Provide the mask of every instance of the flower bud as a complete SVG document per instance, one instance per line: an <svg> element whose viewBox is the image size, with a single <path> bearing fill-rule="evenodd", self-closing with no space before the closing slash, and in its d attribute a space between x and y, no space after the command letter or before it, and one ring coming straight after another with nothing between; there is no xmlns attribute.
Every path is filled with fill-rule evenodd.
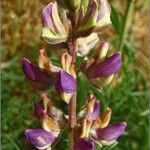
<svg viewBox="0 0 150 150"><path fill-rule="evenodd" d="M97 22L95 31L98 32L104 29L104 27L109 26L107 25L111 24L111 17L110 19L111 12L111 8L108 2L106 1L108 0L100 0L100 6L98 11Z"/></svg>
<svg viewBox="0 0 150 150"><path fill-rule="evenodd" d="M26 76L29 80L32 85L37 89L40 90L44 90L48 89L48 88L53 86L55 82L55 78L52 73L50 74L44 69L42 69L35 65L31 63L28 59L24 58L23 57L22 64L22 68Z"/></svg>
<svg viewBox="0 0 150 150"><path fill-rule="evenodd" d="M68 37L68 32L62 22L60 17L58 13L57 3L56 2L52 2L50 3L43 9L42 16L43 25L42 32L42 36L47 43L48 41L48 43L53 45L54 44L59 44L63 42L66 42Z"/></svg>
<svg viewBox="0 0 150 150"><path fill-rule="evenodd" d="M110 57L105 60L103 60L106 53L108 49L108 45L106 43L102 46L101 53L94 54L93 57L89 58L91 59L87 61L85 67L85 72L89 80L97 87L99 87L99 88L108 84L112 81L113 78L115 73L120 69L121 65L121 54L119 52L114 54ZM89 64L90 62L90 66Z"/></svg>
<svg viewBox="0 0 150 150"><path fill-rule="evenodd" d="M78 28L76 34L77 37L84 37L88 36L93 32L97 32L95 33L101 32L111 24L111 20L110 16L111 12L111 8L107 0L101 0L99 1L93 0L88 3L88 7L86 10L85 7L81 7L79 11L78 10L77 19L77 26ZM83 5L87 5L83 2Z"/></svg>
<svg viewBox="0 0 150 150"><path fill-rule="evenodd" d="M84 37L90 35L94 29L96 25L97 18L98 12L98 6L96 1L94 0L92 0L89 4L88 9L87 9L85 14L84 15L84 11L82 7L81 10L78 12L82 14L80 16L79 14L80 21L78 21L79 26L77 31L77 35L75 36L80 37Z"/></svg>
<svg viewBox="0 0 150 150"><path fill-rule="evenodd" d="M96 64L100 63L105 60L106 55L108 51L109 45L107 42L102 42L102 44L97 48L95 52L93 52L93 54L89 57L89 61L88 59L87 61L86 64L87 62L86 66L91 66L92 64Z"/></svg>
<svg viewBox="0 0 150 150"><path fill-rule="evenodd" d="M98 59L96 61L97 64L103 61L104 61L104 60L106 56L108 51L109 45L107 42L102 42L102 45L97 49L98 53Z"/></svg>
<svg viewBox="0 0 150 150"><path fill-rule="evenodd" d="M78 56L82 56L87 55L94 46L98 43L99 39L98 35L95 33L93 33L88 36L89 37L79 38L77 40L78 54Z"/></svg>

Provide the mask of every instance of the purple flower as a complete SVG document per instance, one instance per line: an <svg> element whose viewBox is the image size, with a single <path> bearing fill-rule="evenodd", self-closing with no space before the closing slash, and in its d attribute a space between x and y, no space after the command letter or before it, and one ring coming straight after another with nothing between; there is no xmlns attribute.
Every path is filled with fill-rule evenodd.
<svg viewBox="0 0 150 150"><path fill-rule="evenodd" d="M77 114L79 115L79 118L85 118L89 120L95 120L99 117L100 113L100 102L98 101L96 101L95 97L92 95L91 94L88 98L88 101L85 108L79 112L81 113Z"/></svg>
<svg viewBox="0 0 150 150"><path fill-rule="evenodd" d="M48 88L53 86L55 81L55 76L51 74L51 75L47 73L49 72L45 70L38 67L30 62L28 59L24 58L23 57L22 64L22 68L26 76L30 81L33 86L39 90L44 90L48 89Z"/></svg>
<svg viewBox="0 0 150 150"><path fill-rule="evenodd" d="M72 64L72 58L68 53L64 53L61 58L62 68L62 69L56 66L52 65L50 60L49 59L46 55L45 51L42 49L41 51L40 49L39 62L39 67L31 63L28 59L24 58L22 61L22 67L24 72L26 76L29 80L32 85L37 89L41 91L46 90L54 85L55 85L56 90L62 97L65 102L69 103L70 99L71 98L74 91L76 91L76 75L74 67L74 64Z"/></svg>
<svg viewBox="0 0 150 150"><path fill-rule="evenodd" d="M116 124L110 125L104 128L98 128L96 131L96 136L95 138L100 141L104 141L102 140L106 141L110 141L115 140L124 132L126 127L126 123L123 122L123 123Z"/></svg>
<svg viewBox="0 0 150 150"><path fill-rule="evenodd" d="M69 103L70 99L71 99L72 95L76 90L76 85L77 87L76 83L76 79L70 74L63 70L61 70L58 75L57 78L55 86L56 91L60 94L61 94L62 99L67 103Z"/></svg>
<svg viewBox="0 0 150 150"><path fill-rule="evenodd" d="M121 55L119 52L112 55L112 56L108 58L104 61L102 63L96 64L87 69L87 73L89 78L91 79L99 77L107 77L113 74L114 74L120 69L121 65Z"/></svg>
<svg viewBox="0 0 150 150"><path fill-rule="evenodd" d="M118 52L109 57L105 59L109 46L107 42L102 42L102 43L97 49L90 57L81 67L81 69L86 75L92 84L93 84L97 87L100 88L110 83L112 80L116 72L118 72L121 66L122 62L121 58L121 54L122 53Z"/></svg>
<svg viewBox="0 0 150 150"><path fill-rule="evenodd" d="M56 137L54 136L52 132L48 132L43 129L27 129L25 132L26 137L28 141L32 144L38 149L43 150L51 147L52 143L54 142Z"/></svg>
<svg viewBox="0 0 150 150"><path fill-rule="evenodd" d="M75 150L82 150L80 149L89 150L95 150L95 144L98 143L99 143L100 146L105 145L109 145L114 143L117 139L118 138L124 133L126 127L126 123L123 122L123 123L116 124L107 126L108 127L103 128L99 128L94 132L95 131L91 131L90 136L91 137L84 137L80 138L75 141L75 145L74 146Z"/></svg>
<svg viewBox="0 0 150 150"><path fill-rule="evenodd" d="M95 120L99 117L100 113L100 104L98 100L97 102L95 98L92 94L90 97L89 95L87 106L87 111L86 109L87 114L87 118L90 120Z"/></svg>
<svg viewBox="0 0 150 150"><path fill-rule="evenodd" d="M69 93L74 93L72 92L76 91L76 81L73 76L72 76L63 70L61 70L58 75L57 77L56 86L55 84L56 90L58 93L64 92Z"/></svg>
<svg viewBox="0 0 150 150"><path fill-rule="evenodd" d="M77 139L74 145L74 150L95 150L95 145L93 141L92 140L80 138L81 139Z"/></svg>
<svg viewBox="0 0 150 150"><path fill-rule="evenodd" d="M42 120L44 116L46 113L44 110L44 108L40 102L36 102L35 104L34 102L34 115L40 120Z"/></svg>
<svg viewBox="0 0 150 150"><path fill-rule="evenodd" d="M100 106L98 102L94 101L94 97L93 99L91 95L91 100L88 99L88 102L86 108L84 108L84 116L81 124L82 130L82 131L78 139L76 139L74 147L77 149L75 150L80 150L80 148L84 147L85 150L95 150L95 146L91 146L96 144L95 143L95 142L99 143L101 146L104 145L109 145L115 142L124 132L126 127L126 123L124 122L116 124L108 125L110 120L111 114L111 110L112 109L108 108L100 115L99 114ZM88 144L85 144L86 143Z"/></svg>
<svg viewBox="0 0 150 150"><path fill-rule="evenodd" d="M89 114L88 118L91 120L96 120L97 119L99 115L100 105L98 101L97 100L94 104L93 108L93 112Z"/></svg>
<svg viewBox="0 0 150 150"><path fill-rule="evenodd" d="M54 135L54 131L57 136L60 132L60 129L61 131L64 127L65 123L64 117L64 113L54 105L54 102L50 99L48 94L43 93L42 96L43 105L41 102L38 102L34 103L34 114L39 120L42 124L43 129L50 132L51 132L52 130Z"/></svg>

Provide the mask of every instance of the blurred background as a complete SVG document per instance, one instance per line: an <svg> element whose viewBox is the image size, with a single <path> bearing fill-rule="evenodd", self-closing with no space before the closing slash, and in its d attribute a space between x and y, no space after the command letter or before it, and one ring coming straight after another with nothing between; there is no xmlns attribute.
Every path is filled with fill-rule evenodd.
<svg viewBox="0 0 150 150"><path fill-rule="evenodd" d="M78 108L84 105L87 96L92 93L99 99L101 100L102 110L108 106L112 108L113 111L111 123L125 121L128 125L124 136L119 139L119 143L114 147L106 148L104 149L125 150L148 150L149 146L149 141L148 137L149 133L148 126L149 106L148 97L148 86L149 82L148 78L149 64L148 54L149 42L149 18L148 14L149 4L149 0L109 0L112 7L111 20L112 18L112 26L105 32L100 35L101 42L104 40L110 43L110 50L121 51L123 56L123 64L121 69L114 79L112 84L107 86L103 90L98 90L88 83L86 78L81 75L78 79L78 83L79 87L78 92ZM38 63L38 49L45 48L54 62L58 61L53 52L45 42L44 43L41 37L41 11L51 0L2 0L2 10L1 14L2 22L1 31L2 39L1 56L1 80L2 84L1 89L1 100L2 132L1 136L2 142L2 150L32 150L34 149L26 140L24 136L24 131L28 128L32 128L40 126L36 119L33 117L32 108L34 102L39 99L35 91L31 87L26 80L21 67L21 58L26 57L33 61L31 62ZM67 135L64 130L61 141L57 143L55 150L63 150L67 149ZM59 55L59 51L55 52Z"/></svg>

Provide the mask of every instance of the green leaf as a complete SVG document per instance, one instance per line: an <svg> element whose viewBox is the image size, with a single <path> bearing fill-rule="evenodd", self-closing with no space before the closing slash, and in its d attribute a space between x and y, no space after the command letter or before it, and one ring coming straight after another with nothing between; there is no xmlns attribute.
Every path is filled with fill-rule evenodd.
<svg viewBox="0 0 150 150"><path fill-rule="evenodd" d="M85 78L83 74L81 73L80 73L77 80L78 80L78 84L77 97L77 110L79 111L80 110L82 106L84 106L86 102L87 96L89 96L89 87L88 83L87 83Z"/></svg>
<svg viewBox="0 0 150 150"><path fill-rule="evenodd" d="M109 146L102 149L103 150L110 150L114 149L114 146L115 148L118 143L116 140L116 142Z"/></svg>
<svg viewBox="0 0 150 150"><path fill-rule="evenodd" d="M111 20L114 27L117 33L120 34L122 27L122 22L121 18L119 14L119 12L117 12L117 11L112 5L111 8Z"/></svg>
<svg viewBox="0 0 150 150"><path fill-rule="evenodd" d="M68 132L66 128L60 135L56 142L52 147L52 150L63 150L61 149L65 150L68 150Z"/></svg>
<svg viewBox="0 0 150 150"><path fill-rule="evenodd" d="M21 150L17 144L15 142L9 135L8 138L12 144L13 144L16 149L17 150Z"/></svg>

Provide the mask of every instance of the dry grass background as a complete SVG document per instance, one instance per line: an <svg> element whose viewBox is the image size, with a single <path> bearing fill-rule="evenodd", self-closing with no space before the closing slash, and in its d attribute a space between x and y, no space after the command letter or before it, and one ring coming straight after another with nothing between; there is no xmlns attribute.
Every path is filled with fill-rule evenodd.
<svg viewBox="0 0 150 150"><path fill-rule="evenodd" d="M30 51L33 49L33 45L35 44L39 47L43 47L43 41L41 38L41 12L45 5L49 3L51 1L47 0L36 0L36 2L33 0L2 0L2 26L1 30L2 34L2 47L7 50L3 53L6 53L5 57L3 58L2 63L5 63L14 56L16 52L22 53L26 53L26 51ZM148 71L149 62L148 59L149 37L150 39L149 28L149 24L148 7L144 7L142 6L143 2L143 0L137 0L134 11L133 11L130 22L130 35L133 35L129 38L134 42L134 44L137 50L137 65L139 65ZM117 8L119 12L123 15L124 14L125 6L125 1L111 0L110 1L110 3ZM113 27L105 33L105 38L109 40L113 38L116 34Z"/></svg>

